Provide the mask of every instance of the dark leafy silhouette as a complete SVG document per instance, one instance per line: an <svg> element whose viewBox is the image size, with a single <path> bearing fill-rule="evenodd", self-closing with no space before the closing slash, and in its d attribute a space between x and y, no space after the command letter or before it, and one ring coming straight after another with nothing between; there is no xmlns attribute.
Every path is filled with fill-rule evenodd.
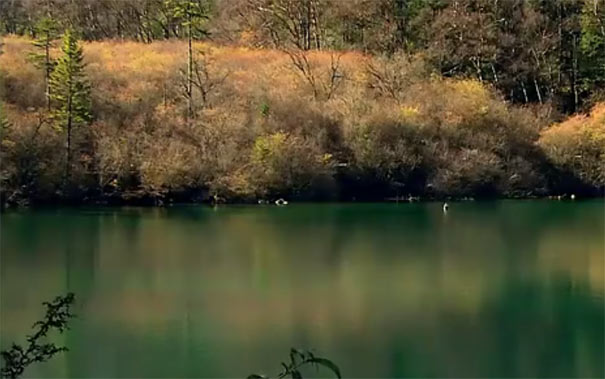
<svg viewBox="0 0 605 379"><path fill-rule="evenodd" d="M69 328L68 323L74 316L70 308L74 304L75 296L72 292L64 296L58 296L51 302L44 302L46 313L43 321L38 321L33 325L34 333L26 337L28 345L24 347L13 343L10 349L0 352L5 364L0 371L0 376L7 378L18 378L28 366L36 362L45 362L58 353L68 351L67 347L58 346L51 342L43 342L52 330L62 333ZM306 366L323 367L331 371L338 379L342 378L338 366L328 359L315 356L311 351L292 348L289 355L290 361L281 363L283 369L276 377L280 379L286 378L303 379L301 369ZM266 375L254 374L248 376L248 379L268 379Z"/></svg>
<svg viewBox="0 0 605 379"><path fill-rule="evenodd" d="M44 342L45 339L52 330L62 333L67 329L69 320L75 316L71 312L71 307L74 303L75 297L73 293L69 293L66 295L57 297L51 302L45 302L42 304L46 306L46 313L44 319L33 324L34 333L26 337L27 345L26 347L13 343L10 349L4 350L0 353L4 361L3 367L0 372L1 377L14 378L19 377L30 364L37 362L43 362L48 360L58 353L69 350L63 346L58 346L51 342Z"/></svg>
<svg viewBox="0 0 605 379"><path fill-rule="evenodd" d="M288 363L282 362L281 364L283 368L281 372L276 377L279 379L287 378L298 379L302 379L303 377L300 369L305 366L315 366L318 370L320 365L331 371L337 378L341 379L341 374L338 366L328 359L315 356L311 351L294 349L293 347L290 352L290 360ZM268 379L267 375L253 374L248 376L248 379Z"/></svg>

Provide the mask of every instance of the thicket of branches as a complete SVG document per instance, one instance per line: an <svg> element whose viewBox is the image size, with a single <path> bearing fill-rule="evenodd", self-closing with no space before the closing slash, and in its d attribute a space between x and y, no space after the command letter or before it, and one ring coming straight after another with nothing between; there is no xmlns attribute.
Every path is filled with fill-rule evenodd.
<svg viewBox="0 0 605 379"><path fill-rule="evenodd" d="M519 103L553 103L559 109L567 113L589 108L602 94L605 83L605 0L555 0L551 1L493 0L203 0L8 0L0 3L0 32L39 37L39 19L52 18L63 29L71 27L86 40L97 40L121 38L147 42L176 38L209 38L222 43L297 50L350 49L389 55L399 52L422 54L436 71L446 76L471 77L495 86L507 98ZM180 4L201 10L206 17L189 32L186 13L173 11Z"/></svg>
<svg viewBox="0 0 605 379"><path fill-rule="evenodd" d="M602 193L605 183L601 170L605 156L605 145L601 144L602 94L605 67L602 0L515 1L467 0L420 1L224 0L211 3L199 0L159 0L113 1L13 0L1 3L0 22L5 31L36 37L6 36L0 61L1 189L2 202L15 203L72 199L78 201L199 201L211 199L254 201L260 198L292 197L302 199L381 199L397 196L459 197L536 196L574 192L592 195ZM70 87L65 62L70 53L56 43L66 27L72 38L70 50L83 89L74 92L83 112L68 116ZM582 113L564 123L565 113L582 109ZM77 35L83 38L94 42L76 42Z"/></svg>

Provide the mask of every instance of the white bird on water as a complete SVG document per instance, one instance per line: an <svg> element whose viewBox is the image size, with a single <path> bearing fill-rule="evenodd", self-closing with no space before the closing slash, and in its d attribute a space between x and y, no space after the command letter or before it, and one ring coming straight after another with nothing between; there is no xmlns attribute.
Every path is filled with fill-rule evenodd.
<svg viewBox="0 0 605 379"><path fill-rule="evenodd" d="M447 213L447 212L449 208L449 206L447 202L443 204L443 212L446 213Z"/></svg>

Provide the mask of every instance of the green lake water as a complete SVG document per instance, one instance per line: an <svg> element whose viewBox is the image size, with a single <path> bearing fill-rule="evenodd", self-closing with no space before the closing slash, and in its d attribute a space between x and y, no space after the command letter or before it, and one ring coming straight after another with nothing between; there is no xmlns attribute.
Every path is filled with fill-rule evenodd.
<svg viewBox="0 0 605 379"><path fill-rule="evenodd" d="M252 206L145 208L66 208L8 212L0 215L1 344L4 349L12 340L20 342L43 310L41 302L71 290L77 295L76 315L70 330L56 339L71 350L47 363L31 367L26 373L29 377L243 377L252 373L277 374L291 347L308 348L337 362L345 377L604 377L605 369L605 201L545 201L453 202L445 215L439 203L393 204L295 204L284 207ZM308 371L311 376L327 376L327 372Z"/></svg>

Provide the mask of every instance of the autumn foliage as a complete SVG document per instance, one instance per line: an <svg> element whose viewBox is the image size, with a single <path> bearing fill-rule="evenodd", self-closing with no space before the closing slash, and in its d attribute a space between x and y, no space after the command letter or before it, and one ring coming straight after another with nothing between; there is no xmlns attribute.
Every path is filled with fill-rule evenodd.
<svg viewBox="0 0 605 379"><path fill-rule="evenodd" d="M600 188L605 188L605 103L600 103L595 106L588 115L577 115L552 126L543 132L538 143L550 160L560 169L579 179L584 183Z"/></svg>
<svg viewBox="0 0 605 379"><path fill-rule="evenodd" d="M577 116L557 126L546 128L551 122L539 108L521 108L505 103L495 91L475 80L445 79L431 73L421 58L399 54L388 58L367 56L357 52L284 51L219 46L206 43L195 43L199 88L194 94L195 117L188 123L183 89L186 52L185 43L174 40L150 43L105 41L84 43L85 70L91 85L93 121L77 133L73 173L79 199L166 199L200 201L211 197L238 201L282 197L313 199L382 199L395 196L518 196L543 195L560 191L552 177L563 171L576 177L585 189L603 187L603 105L594 109L591 117ZM8 125L2 136L2 189L4 198L45 199L65 196L61 188L62 133L45 120L43 74L27 58L32 42L21 37L6 37L0 61L0 94ZM584 153L579 163L570 157L576 147Z"/></svg>

